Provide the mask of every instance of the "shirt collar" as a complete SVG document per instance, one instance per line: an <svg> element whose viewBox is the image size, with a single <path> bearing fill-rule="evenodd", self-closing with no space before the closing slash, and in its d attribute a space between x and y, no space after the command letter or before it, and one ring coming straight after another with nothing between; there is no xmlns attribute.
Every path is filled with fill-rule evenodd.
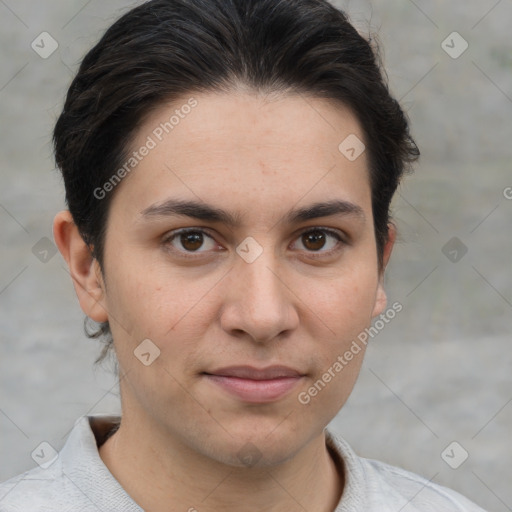
<svg viewBox="0 0 512 512"><path fill-rule="evenodd" d="M101 442L109 430L119 422L120 418L107 415L84 416L78 419L60 454L63 474L76 486L99 511L108 512L112 510L122 510L126 512L141 512L142 510L126 492L104 464L98 452L98 442Z"/></svg>

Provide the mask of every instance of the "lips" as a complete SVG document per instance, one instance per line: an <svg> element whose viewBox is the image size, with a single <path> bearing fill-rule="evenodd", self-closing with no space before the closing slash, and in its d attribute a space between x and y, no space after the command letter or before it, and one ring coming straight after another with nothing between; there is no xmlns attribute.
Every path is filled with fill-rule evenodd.
<svg viewBox="0 0 512 512"><path fill-rule="evenodd" d="M283 366L271 366L266 368L260 369L249 366L234 366L217 369L203 374L208 381L226 393L239 399L245 402L254 403L266 403L276 401L288 394L302 379L305 375L297 370Z"/></svg>
<svg viewBox="0 0 512 512"><path fill-rule="evenodd" d="M242 379L259 380L268 380L286 377L297 377L301 376L301 373L291 368L283 366L272 366L262 369L258 369L248 366L232 366L215 370L211 372L207 372L208 374L227 377L234 377Z"/></svg>

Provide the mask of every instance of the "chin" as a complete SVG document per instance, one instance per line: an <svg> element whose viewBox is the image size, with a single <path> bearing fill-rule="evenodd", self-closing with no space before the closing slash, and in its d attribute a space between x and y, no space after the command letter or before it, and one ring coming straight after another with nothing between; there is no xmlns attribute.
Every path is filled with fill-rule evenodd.
<svg viewBox="0 0 512 512"><path fill-rule="evenodd" d="M291 425L285 420L272 417L259 422L255 419L233 428L226 429L232 435L216 446L211 446L210 457L230 466L251 468L256 467L267 468L279 465L290 459L312 438L314 434L301 429L296 425Z"/></svg>

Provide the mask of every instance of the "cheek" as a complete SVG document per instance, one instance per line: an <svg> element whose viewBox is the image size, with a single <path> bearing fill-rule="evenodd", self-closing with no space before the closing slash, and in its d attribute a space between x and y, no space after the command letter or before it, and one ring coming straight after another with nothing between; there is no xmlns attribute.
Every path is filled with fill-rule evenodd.
<svg viewBox="0 0 512 512"><path fill-rule="evenodd" d="M378 284L378 271L368 271L368 267L358 267L354 266L348 274L334 282L315 297L310 297L310 303L314 305L313 312L318 315L319 319L314 325L319 326L320 319L324 327L323 332L329 333L321 339L311 331L311 336L314 346L310 347L316 355L317 361L315 379L321 379L329 389L322 392L322 399L317 401L331 400L335 403L346 400L359 372L366 347L364 332L370 326L376 298L376 292Z"/></svg>
<svg viewBox="0 0 512 512"><path fill-rule="evenodd" d="M121 263L108 273L109 281L107 285L107 305L109 313L109 320L118 351L123 351L124 347L131 350L143 340L147 338L151 340L162 350L179 353L184 352L182 344L193 346L193 340L199 339L209 323L211 300L209 294L219 277L205 277L194 280L185 277L185 273L175 269L153 265L133 265L134 261Z"/></svg>
<svg viewBox="0 0 512 512"><path fill-rule="evenodd" d="M378 285L378 272L367 266L360 265L352 267L326 286L318 286L308 299L311 308L325 323L330 329L333 336L335 345L351 336L357 335L360 330L365 328L370 324L375 304Z"/></svg>
<svg viewBox="0 0 512 512"><path fill-rule="evenodd" d="M315 370L297 397L297 401L304 409L304 413L313 418L321 418L323 422L330 422L345 403L353 389L361 368L366 348L364 337L365 330L371 323L371 318L374 305L377 282L376 276L365 274L365 278L355 272L354 279L336 282L328 293L324 293L315 300L315 312L318 311L324 325L328 326L330 334L322 338L311 336L312 344L309 348L309 352L315 355Z"/></svg>

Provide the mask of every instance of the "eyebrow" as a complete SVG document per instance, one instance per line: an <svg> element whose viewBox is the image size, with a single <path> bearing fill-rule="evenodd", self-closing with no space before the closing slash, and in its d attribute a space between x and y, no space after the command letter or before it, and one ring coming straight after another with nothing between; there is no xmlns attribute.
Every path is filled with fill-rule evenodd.
<svg viewBox="0 0 512 512"><path fill-rule="evenodd" d="M177 216L185 216L205 221L224 223L229 226L233 227L241 224L241 216L238 214L234 215L224 210L199 201L173 199L169 199L164 202L152 205L144 209L141 213L143 218ZM325 202L318 202L308 206L292 210L285 215L284 220L290 224L294 224L317 218L337 215L352 216L357 217L364 221L365 215L363 209L359 206L346 200L332 200Z"/></svg>

